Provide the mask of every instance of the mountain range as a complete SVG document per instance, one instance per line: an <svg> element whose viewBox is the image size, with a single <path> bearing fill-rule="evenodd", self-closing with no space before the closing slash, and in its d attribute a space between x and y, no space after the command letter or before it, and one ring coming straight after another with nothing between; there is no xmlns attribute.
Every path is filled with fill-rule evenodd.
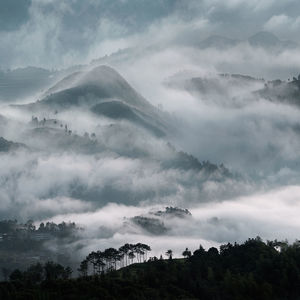
<svg viewBox="0 0 300 300"><path fill-rule="evenodd" d="M255 48L262 48L266 50L277 51L282 51L290 49L295 49L299 47L299 44L293 41L287 40L281 40L275 35L269 32L261 31L251 36L246 40L242 40L230 38L224 36L214 35L210 36L203 40L194 44L201 49L211 48L215 48L221 50L228 49L240 45L244 44L245 45L249 45Z"/></svg>
<svg viewBox="0 0 300 300"><path fill-rule="evenodd" d="M91 70L72 73L57 83L45 93L46 95L43 99L29 104L18 106L26 109L34 113L47 111L58 112L74 109L83 109L91 112L96 115L107 117L111 119L116 119L125 120L139 125L148 130L160 136L165 134L168 128L167 127L166 117L131 87L125 79L118 73L110 67L102 65L91 69Z"/></svg>

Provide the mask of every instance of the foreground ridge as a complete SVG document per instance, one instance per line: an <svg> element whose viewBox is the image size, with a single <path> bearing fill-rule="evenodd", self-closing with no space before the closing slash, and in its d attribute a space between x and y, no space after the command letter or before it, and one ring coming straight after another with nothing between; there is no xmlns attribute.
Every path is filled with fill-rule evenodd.
<svg viewBox="0 0 300 300"><path fill-rule="evenodd" d="M254 239L249 239L242 244L233 244L229 243L221 246L219 250L213 247L206 251L201 245L193 254L187 249L182 253L185 259L172 259L172 249L166 252L167 259L152 257L147 262L133 264L116 270L113 263L110 269L100 271L99 273L92 271L94 275L90 275L86 272L81 272L80 278L70 279L71 269L49 262L44 265L32 266L24 272L16 270L10 276L10 281L0 283L0 299L300 299L300 287L299 283L300 271L300 245L298 241L291 245L286 242L270 241L264 242L258 237ZM136 244L142 249L150 249L142 244ZM111 248L103 251L113 253L115 249ZM126 243L121 249L125 250ZM87 258L91 256L93 251Z"/></svg>

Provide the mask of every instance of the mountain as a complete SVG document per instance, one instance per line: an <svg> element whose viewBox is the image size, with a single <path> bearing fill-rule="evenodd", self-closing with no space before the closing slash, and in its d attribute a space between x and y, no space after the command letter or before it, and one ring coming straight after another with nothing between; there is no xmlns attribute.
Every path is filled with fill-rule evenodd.
<svg viewBox="0 0 300 300"><path fill-rule="evenodd" d="M181 74L176 74L168 79L165 83L170 88L185 90L194 96L210 103L217 103L223 105L240 105L245 96L248 91L256 91L259 89L263 88L265 82L264 80L245 75L237 74L219 74L209 77L201 77L194 74L185 73L183 77Z"/></svg>
<svg viewBox="0 0 300 300"><path fill-rule="evenodd" d="M238 40L229 38L221 36L216 35L212 35L199 43L198 46L198 47L203 49L210 48L215 48L220 50L230 48L235 46L239 44L241 42Z"/></svg>
<svg viewBox="0 0 300 300"><path fill-rule="evenodd" d="M7 152L19 149L20 148L24 148L25 150L26 146L24 144L12 142L7 140L2 137L0 137L0 153L3 152Z"/></svg>
<svg viewBox="0 0 300 300"><path fill-rule="evenodd" d="M248 41L251 46L258 47L277 47L279 46L281 42L274 34L267 32L259 32L249 38Z"/></svg>
<svg viewBox="0 0 300 300"><path fill-rule="evenodd" d="M130 226L133 225L139 228L152 235L160 235L167 234L172 228L174 223L174 219L184 219L191 218L192 214L186 209L182 209L177 207L167 207L163 210L155 211L151 211L148 213L143 215L135 216L129 219L125 219L124 226L128 226L131 230L135 230Z"/></svg>
<svg viewBox="0 0 300 300"><path fill-rule="evenodd" d="M299 46L296 42L290 41L283 41L273 34L269 32L261 31L263 32L259 32L252 36L248 39L249 44L254 47L258 47L267 49L282 50L288 49L295 48Z"/></svg>
<svg viewBox="0 0 300 300"><path fill-rule="evenodd" d="M300 105L300 74L297 79L294 77L292 81L287 81L289 82L278 80L271 81L265 84L264 88L256 92L256 96L257 95L266 99L273 102L277 102L282 103L295 105L299 107Z"/></svg>
<svg viewBox="0 0 300 300"><path fill-rule="evenodd" d="M195 46L201 49L214 48L220 50L224 50L229 49L241 44L247 43L255 48L263 48L267 50L273 49L271 50L282 51L288 49L293 49L299 47L299 46L296 42L287 40L288 41L283 41L273 34L265 31L261 31L248 38L247 40L239 40L217 35L213 35L197 43L193 43L192 46Z"/></svg>
<svg viewBox="0 0 300 300"><path fill-rule="evenodd" d="M113 68L103 65L84 72L76 72L64 78L47 91L48 95L41 100L27 105L16 106L22 108L25 108L33 112L59 112L75 108L87 110L92 112L97 115L119 120L125 120L149 130L157 135L164 135L167 129L166 116L151 104L131 87L127 81L117 72Z"/></svg>
<svg viewBox="0 0 300 300"><path fill-rule="evenodd" d="M88 70L76 71L62 79L54 85L52 91L57 90L39 101L28 104L10 106L14 109L28 117L32 116L31 121L23 124L19 134L19 141L26 143L38 156L40 152L46 155L57 156L66 155L72 160L76 157L84 161L88 158L89 166L88 174L95 173L97 177L106 172L107 168L102 166L101 160L108 161L108 169L110 163L118 160L128 162L132 167L125 176L121 174L122 178L135 178L142 176L143 180L149 176L166 178L168 182L157 189L147 185L145 189L133 189L129 186L122 184L122 189L116 182L119 178L118 171L115 178L102 184L95 180L91 184L87 184L85 176L72 178L76 175L71 174L70 180L59 183L59 187L46 189L42 197L68 197L101 207L109 203L120 203L128 205L161 200L166 201L178 193L177 185L178 181L184 193L188 193L192 186L193 193L199 193L200 197L190 197L189 202L228 197L222 190L222 195L218 194L219 190L212 192L206 188L208 182L215 182L221 185L225 185L239 179L232 175L226 168L207 162L201 162L195 157L183 152L179 152L167 142L179 133L180 128L173 129L177 123L166 114L153 106L129 85L127 81L115 70L107 66L99 66ZM50 216L51 212L46 211L44 216ZM178 205L182 203L181 196L178 201ZM86 124L87 118L91 124Z"/></svg>
<svg viewBox="0 0 300 300"><path fill-rule="evenodd" d="M73 85L77 79L83 73L79 71L77 72L75 72L68 75L62 79L53 86L46 91L44 95L45 96L55 93Z"/></svg>
<svg viewBox="0 0 300 300"><path fill-rule="evenodd" d="M117 99L139 106L143 103L145 105L150 107L150 104L141 96L113 69L107 66L102 65L85 72L76 72L71 74L64 78L47 91L48 96L47 96L37 103L30 104L30 107L34 108L38 106L47 106L51 108L65 109L74 106L85 105L89 103L97 104L105 99ZM89 99L88 95L93 96L93 99Z"/></svg>
<svg viewBox="0 0 300 300"><path fill-rule="evenodd" d="M296 78L294 76L292 80L284 81L280 80L266 81L263 79L253 77L239 74L220 74L214 77L195 77L187 75L183 76L175 74L175 75L169 78L165 83L167 86L175 89L182 89L197 97L201 97L202 100L213 103L216 102L220 104L240 104L239 99L243 100L247 99L258 100L263 98L269 101L286 104L300 106L300 75ZM247 98L247 94L256 96L254 97Z"/></svg>

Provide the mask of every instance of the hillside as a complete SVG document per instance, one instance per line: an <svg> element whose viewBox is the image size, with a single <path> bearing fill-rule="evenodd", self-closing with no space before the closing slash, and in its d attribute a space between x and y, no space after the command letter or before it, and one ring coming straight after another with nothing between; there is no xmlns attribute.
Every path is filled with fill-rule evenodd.
<svg viewBox="0 0 300 300"><path fill-rule="evenodd" d="M51 108L68 108L72 106L88 104L87 101L91 101L92 103L96 104L106 99L118 99L123 101L130 105L134 105L140 108L152 110L154 108L140 95L135 91L121 75L112 68L104 65L102 65L85 72L76 72L64 78L46 92L50 95L35 103L28 105L33 108L44 106ZM94 96L92 101L88 96ZM51 90L56 92L51 94ZM85 99L79 99L85 96Z"/></svg>
<svg viewBox="0 0 300 300"><path fill-rule="evenodd" d="M269 241L265 243L259 238L247 240L244 244L228 244L220 246L220 250L213 247L206 251L202 246L192 253L187 249L183 251L184 259L172 259L172 250L167 251L169 258L165 259L153 257L147 263L133 264L127 267L92 276L83 275L76 279L70 279L71 270L56 264L50 263L33 266L25 272L15 271L10 275L10 282L4 282L0 284L0 293L1 299L55 299L134 299L138 300L149 299L215 299L220 300L249 299L295 300L300 299L300 288L299 284L300 268L300 253L299 242L289 246L286 242ZM112 253L114 248L106 249Z"/></svg>
<svg viewBox="0 0 300 300"><path fill-rule="evenodd" d="M292 81L287 81L289 82L278 80L271 81L265 84L264 88L258 91L256 94L268 100L273 102L277 102L286 104L290 104L298 106L300 105L300 74L297 79L294 77Z"/></svg>
<svg viewBox="0 0 300 300"><path fill-rule="evenodd" d="M241 41L237 40L221 36L216 35L212 35L207 38L199 43L197 46L202 49L211 48L215 48L220 50L224 49L228 49L233 47L239 44L240 42Z"/></svg>
<svg viewBox="0 0 300 300"><path fill-rule="evenodd" d="M16 150L22 148L24 148L25 150L26 146L24 144L12 142L7 140L2 137L0 137L0 153L3 152L7 152L12 150Z"/></svg>
<svg viewBox="0 0 300 300"><path fill-rule="evenodd" d="M47 91L47 95L42 100L25 105L15 106L19 108L28 110L37 113L50 113L66 111L73 109L78 109L92 112L98 116L102 116L114 119L125 120L150 131L157 135L164 135L168 129L167 121L167 117L133 89L125 79L117 72L113 69L107 66L99 66L85 72L76 72L64 78Z"/></svg>
<svg viewBox="0 0 300 300"><path fill-rule="evenodd" d="M283 41L273 34L269 32L263 31L257 33L250 37L249 36L248 42L251 46L256 47L258 47L268 49L283 50L296 48L299 46L296 42L290 41Z"/></svg>
<svg viewBox="0 0 300 300"><path fill-rule="evenodd" d="M211 49L209 48L220 50L228 50L234 47L244 45L250 45L253 49L257 48L264 49L268 51L279 51L279 52L287 50L296 49L300 45L294 41L286 40L281 40L275 35L269 32L265 31L260 31L249 37L248 39L242 40L235 39L217 35L212 35L204 39L197 43L192 43L192 45L200 48L201 49Z"/></svg>

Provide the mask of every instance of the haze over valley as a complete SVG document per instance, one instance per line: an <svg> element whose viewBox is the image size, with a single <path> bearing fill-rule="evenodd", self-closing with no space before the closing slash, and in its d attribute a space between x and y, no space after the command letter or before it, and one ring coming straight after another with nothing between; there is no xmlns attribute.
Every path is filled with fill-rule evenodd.
<svg viewBox="0 0 300 300"><path fill-rule="evenodd" d="M299 16L300 4L292 0L288 4L271 1L182 1L165 0L148 3L137 1L70 1L10 0L0 5L0 268L28 267L38 257L43 263L50 259L75 265L93 250L140 242L151 245L151 255L159 256L171 247L177 258L186 247L197 249L200 244L207 248L229 242L241 242L250 237L260 236L264 240L276 239L294 241L299 238L300 180L300 64ZM8 17L4 17L1 6L7 6ZM6 263L13 256L14 264ZM28 241L36 241L33 248Z"/></svg>

